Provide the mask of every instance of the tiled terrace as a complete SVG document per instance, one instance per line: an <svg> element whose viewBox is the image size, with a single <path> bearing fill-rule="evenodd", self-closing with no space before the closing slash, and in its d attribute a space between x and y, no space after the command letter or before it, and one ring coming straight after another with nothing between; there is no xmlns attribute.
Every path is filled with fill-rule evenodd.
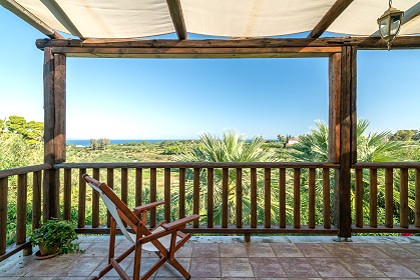
<svg viewBox="0 0 420 280"><path fill-rule="evenodd" d="M353 242L334 242L332 237L286 236L288 237L252 237L252 243L243 243L243 237L193 237L189 243L179 251L177 257L190 273L193 279L209 280L226 279L328 279L420 279L420 237L353 237ZM7 279L28 279L39 280L62 279L90 279L90 275L96 275L98 270L105 265L108 246L108 236L82 236L80 240L84 253L64 255L47 260L35 260L33 256L24 257L16 256L0 263L0 280ZM151 279L181 279L169 266L159 269ZM156 256L144 252L143 266L148 267ZM129 244L119 237L117 251L125 248ZM132 258L124 264L128 272L132 271ZM106 279L120 279L113 270Z"/></svg>

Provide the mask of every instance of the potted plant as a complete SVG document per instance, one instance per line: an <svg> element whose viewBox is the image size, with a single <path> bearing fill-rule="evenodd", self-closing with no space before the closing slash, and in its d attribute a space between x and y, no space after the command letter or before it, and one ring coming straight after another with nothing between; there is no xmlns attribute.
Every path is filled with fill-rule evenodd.
<svg viewBox="0 0 420 280"><path fill-rule="evenodd" d="M72 242L78 238L73 226L70 222L66 221L59 221L57 218L48 220L38 228L34 230L30 237L30 241L33 246L38 245L40 250L36 253L36 257L40 259L47 258L62 254L71 253L79 250L79 243Z"/></svg>

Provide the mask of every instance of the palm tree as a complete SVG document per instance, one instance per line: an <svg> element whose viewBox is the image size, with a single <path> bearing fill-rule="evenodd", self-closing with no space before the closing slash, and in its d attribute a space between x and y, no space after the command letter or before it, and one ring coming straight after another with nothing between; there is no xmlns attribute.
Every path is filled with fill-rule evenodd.
<svg viewBox="0 0 420 280"><path fill-rule="evenodd" d="M271 151L264 148L263 146L265 142L261 137L257 137L251 140L247 140L244 136L240 136L238 132L234 131L224 131L222 139L208 133L200 134L200 142L188 153L184 154L181 158L182 161L195 162L263 162L272 161L274 155ZM222 169L214 169L214 220L215 224L220 224L222 217ZM229 222L235 222L236 200L236 177L235 170L229 170L228 187L228 204ZM243 170L243 179L242 184L243 200L242 198L244 223L249 223L249 217L251 201L250 196L250 183L249 170ZM202 206L206 206L206 200L207 190L202 188L203 192L201 194ZM207 179L204 169L201 174L202 186L206 186ZM201 211L204 217L207 211L206 207L202 207ZM187 197L192 197L192 187L190 187ZM187 174L187 178L192 179L192 173ZM278 210L274 205L272 211ZM263 205L263 201L257 205Z"/></svg>

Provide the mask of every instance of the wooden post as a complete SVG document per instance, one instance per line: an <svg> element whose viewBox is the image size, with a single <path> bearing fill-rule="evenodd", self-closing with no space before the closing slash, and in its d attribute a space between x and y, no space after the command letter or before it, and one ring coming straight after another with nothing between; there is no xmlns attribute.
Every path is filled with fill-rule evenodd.
<svg viewBox="0 0 420 280"><path fill-rule="evenodd" d="M65 133L65 101L66 59L65 55L59 54L52 55L51 48L45 48L44 51L44 162L53 165L57 163L65 162L65 144L66 140ZM44 220L52 217L59 218L60 214L59 203L59 172L54 169L45 170L43 189L44 193L43 207L44 211Z"/></svg>
<svg viewBox="0 0 420 280"><path fill-rule="evenodd" d="M339 235L340 238L347 238L351 237L351 202L350 198L351 180L351 164L357 161L356 146L356 131L355 131L357 119L356 112L356 47L343 46L341 54L339 53L333 54L330 58L329 70L330 88L330 105L329 124L330 128L329 151L329 161L341 164L336 177L337 180L335 192L335 220L336 224L340 230Z"/></svg>

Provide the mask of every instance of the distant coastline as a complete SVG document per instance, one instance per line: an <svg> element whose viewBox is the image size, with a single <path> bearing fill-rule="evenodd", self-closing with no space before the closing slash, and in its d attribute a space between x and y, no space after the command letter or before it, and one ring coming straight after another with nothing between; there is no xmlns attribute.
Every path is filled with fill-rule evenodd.
<svg viewBox="0 0 420 280"><path fill-rule="evenodd" d="M110 142L111 145L125 144L130 143L139 143L144 142L153 143L157 143L165 141L175 142L176 141L187 141L189 140L176 139L178 140L173 140L155 139L149 140L129 139L111 139ZM66 143L68 144L66 145L86 146L86 147L90 145L90 139L67 139Z"/></svg>

